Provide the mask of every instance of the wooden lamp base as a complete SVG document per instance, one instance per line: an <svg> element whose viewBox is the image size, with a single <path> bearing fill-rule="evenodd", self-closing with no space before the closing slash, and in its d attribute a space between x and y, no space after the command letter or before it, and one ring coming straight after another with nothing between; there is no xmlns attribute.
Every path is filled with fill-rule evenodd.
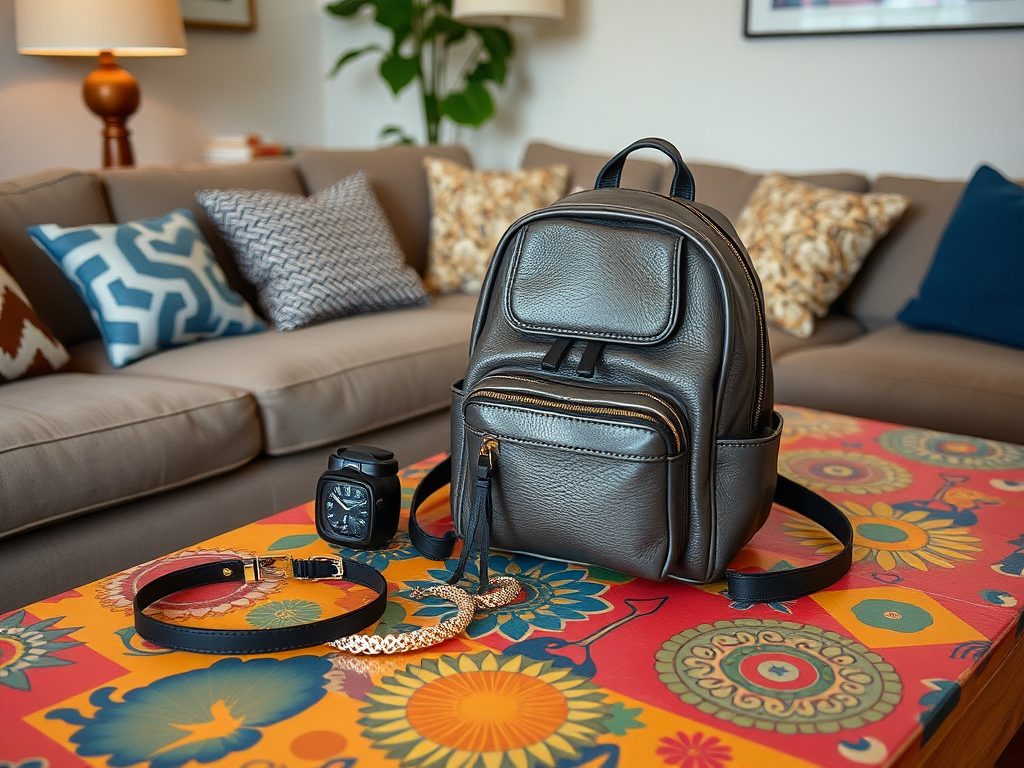
<svg viewBox="0 0 1024 768"><path fill-rule="evenodd" d="M99 67L87 76L83 85L83 98L89 109L104 121L103 135L103 168L134 166L133 153L126 121L136 110L140 101L140 90L134 77L118 65L113 54L107 50L99 54Z"/></svg>

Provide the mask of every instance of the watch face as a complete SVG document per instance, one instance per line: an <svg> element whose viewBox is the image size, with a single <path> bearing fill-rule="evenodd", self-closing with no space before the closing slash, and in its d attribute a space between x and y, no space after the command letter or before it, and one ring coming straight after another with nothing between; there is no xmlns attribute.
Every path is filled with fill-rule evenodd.
<svg viewBox="0 0 1024 768"><path fill-rule="evenodd" d="M356 483L340 481L326 484L323 505L324 515L326 524L334 534L357 543L366 539L370 529L371 500L370 495L365 487Z"/></svg>

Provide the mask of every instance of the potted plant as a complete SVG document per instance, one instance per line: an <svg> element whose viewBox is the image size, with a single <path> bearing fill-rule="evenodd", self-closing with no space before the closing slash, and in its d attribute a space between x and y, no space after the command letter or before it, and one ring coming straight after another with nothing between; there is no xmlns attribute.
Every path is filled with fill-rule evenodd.
<svg viewBox="0 0 1024 768"><path fill-rule="evenodd" d="M431 144L438 143L445 120L460 125L478 127L494 116L495 109L490 87L504 85L508 61L515 49L511 34L499 27L469 25L451 18L452 0L340 0L325 6L330 14L345 19L353 17L365 7L373 8L375 22L390 31L392 39L390 49L374 43L346 51L340 55L331 72L332 77L350 63L367 54L380 54L379 75L396 96L415 82L420 94L426 141ZM398 143L416 143L401 126L390 125L381 130L381 138L390 137Z"/></svg>

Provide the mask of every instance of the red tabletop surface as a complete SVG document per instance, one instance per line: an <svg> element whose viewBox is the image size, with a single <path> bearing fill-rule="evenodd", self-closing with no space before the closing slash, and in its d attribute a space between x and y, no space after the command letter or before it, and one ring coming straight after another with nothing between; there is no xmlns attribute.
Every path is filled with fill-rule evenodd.
<svg viewBox="0 0 1024 768"><path fill-rule="evenodd" d="M0 766L145 765L163 768L210 763L257 768L392 765L432 767L682 766L686 768L893 765L909 762L951 713L988 679L1024 630L1020 604L1024 595L1024 448L796 408L780 408L786 420L779 471L827 496L845 511L856 530L855 566L835 587L799 600L753 606L731 601L721 583L701 586L636 579L603 569L492 552L490 568L519 578L524 592L511 606L479 614L464 635L424 651L387 657L355 657L318 647L261 656L217 657L162 649L136 636L130 606L135 590L157 572L233 554L276 553L306 557L335 551L315 535L311 503L0 617ZM162 619L200 626L239 628L290 626L363 604L373 593L343 581L308 583L274 577L259 583L222 585L183 592L153 607ZM412 589L445 578L446 564L422 559L410 545L404 525L386 551L341 553L383 570L389 584L389 607L375 633L383 634L435 623L455 613L455 606L434 598L414 599ZM732 566L774 570L813 562L839 547L821 528L779 508ZM440 492L428 507L425 519L439 531L446 523L447 496ZM403 471L405 504L414 486L438 457Z"/></svg>

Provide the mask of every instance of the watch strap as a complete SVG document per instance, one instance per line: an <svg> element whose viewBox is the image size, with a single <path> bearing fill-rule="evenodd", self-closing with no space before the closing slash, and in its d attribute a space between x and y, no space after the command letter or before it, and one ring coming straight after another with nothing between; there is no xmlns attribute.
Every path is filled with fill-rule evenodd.
<svg viewBox="0 0 1024 768"><path fill-rule="evenodd" d="M387 582L381 573L372 567L351 560L334 557L315 557L307 559L264 556L247 559L231 558L183 568L160 576L139 589L133 601L136 632L144 639L165 647L199 653L240 655L278 652L317 645L358 632L379 620L387 606ZM249 630L217 629L171 624L145 614L143 610L157 601L182 590L210 584L263 579L263 569L279 561L288 561L293 579L338 579L368 587L378 596L365 605L340 615L310 623L287 627Z"/></svg>

